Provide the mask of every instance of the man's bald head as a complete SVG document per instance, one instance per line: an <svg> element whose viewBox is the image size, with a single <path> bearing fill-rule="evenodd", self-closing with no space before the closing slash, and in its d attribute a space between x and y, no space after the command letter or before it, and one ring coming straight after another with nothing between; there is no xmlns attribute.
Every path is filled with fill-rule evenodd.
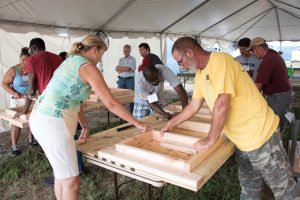
<svg viewBox="0 0 300 200"><path fill-rule="evenodd" d="M186 49L190 48L189 49L197 48L201 50L203 50L203 49L200 45L197 40L191 37L182 37L175 41L175 42L172 48L172 52L173 54L175 50L181 53L183 53Z"/></svg>
<svg viewBox="0 0 300 200"><path fill-rule="evenodd" d="M145 77L146 81L150 83L151 85L153 82L153 85L158 85L160 77L160 73L158 69L152 64L149 64L144 67L142 73L143 71L143 76Z"/></svg>

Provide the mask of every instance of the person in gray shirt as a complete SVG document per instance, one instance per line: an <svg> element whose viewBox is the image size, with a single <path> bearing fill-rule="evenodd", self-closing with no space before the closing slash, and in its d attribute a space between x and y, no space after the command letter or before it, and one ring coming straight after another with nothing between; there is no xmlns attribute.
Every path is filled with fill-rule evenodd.
<svg viewBox="0 0 300 200"><path fill-rule="evenodd" d="M131 46L127 44L123 46L123 49L124 57L120 58L119 61L118 65L117 65L115 70L118 72L118 78L117 85L118 83L118 88L129 89L134 90L135 78L136 61L135 58L130 55L131 51ZM130 110L132 114L133 108L133 103L130 103Z"/></svg>
<svg viewBox="0 0 300 200"><path fill-rule="evenodd" d="M172 118L171 114L163 110L160 104L162 101L162 94L164 86L164 82L167 81L172 86L179 96L183 109L188 103L188 99L187 94L182 85L180 81L172 71L166 66L157 64L158 65L149 64L144 67L143 70L138 73L136 77L135 89L134 104L133 116L138 119L150 115L154 111L158 113L164 117L168 119Z"/></svg>
<svg viewBox="0 0 300 200"><path fill-rule="evenodd" d="M241 55L236 57L236 58L248 73L254 82L255 81L257 76L258 70L260 63L260 62L259 58L247 51L248 46L249 47L251 40L248 38L244 38L238 41L238 45Z"/></svg>

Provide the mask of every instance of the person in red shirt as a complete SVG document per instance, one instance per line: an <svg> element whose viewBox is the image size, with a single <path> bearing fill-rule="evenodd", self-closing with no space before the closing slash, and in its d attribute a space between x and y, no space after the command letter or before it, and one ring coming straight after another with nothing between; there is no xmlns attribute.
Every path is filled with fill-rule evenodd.
<svg viewBox="0 0 300 200"><path fill-rule="evenodd" d="M40 38L35 38L30 41L29 50L29 54L31 55L26 62L25 73L29 75L29 85L28 94L26 98L26 102L24 108L22 112L16 114L15 117L17 117L28 112L30 106L32 101L30 97L36 96L36 94L41 95L44 90L52 77L54 72L60 65L63 61L61 57L57 55L47 51L46 50L44 41Z"/></svg>
<svg viewBox="0 0 300 200"><path fill-rule="evenodd" d="M142 71L145 66L153 64L152 65L160 64L163 65L163 63L157 55L150 53L150 46L146 43L141 43L139 46L139 50L140 54L143 58L142 64L138 67L138 72Z"/></svg>
<svg viewBox="0 0 300 200"><path fill-rule="evenodd" d="M261 63L259 67L258 74L255 83L259 90L263 92L263 94L266 98L268 104L273 110L280 118L280 127L282 130L286 121L285 115L288 111L292 100L292 95L291 86L288 77L287 68L283 59L279 53L268 47L264 38L258 37L252 40L248 50L252 52L256 56L262 59Z"/></svg>

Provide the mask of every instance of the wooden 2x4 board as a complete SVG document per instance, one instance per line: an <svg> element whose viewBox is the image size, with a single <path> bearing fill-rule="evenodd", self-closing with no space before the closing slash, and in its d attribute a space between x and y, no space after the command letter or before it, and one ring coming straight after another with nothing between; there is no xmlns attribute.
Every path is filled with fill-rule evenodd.
<svg viewBox="0 0 300 200"><path fill-rule="evenodd" d="M211 114L206 111L203 113L197 113L203 115L194 117L187 121L175 127L172 133L165 133L163 138L158 131L151 131L137 135L116 144L99 150L97 155L97 159L110 164L142 173L152 174L156 176L160 179L169 183L195 191L202 187L205 182L211 175L211 171L216 171L234 150L227 137L222 133L215 144L206 149L196 152L194 148L194 143L201 139L206 138L210 128L211 118ZM177 112L181 112L181 107L178 103L170 108ZM221 155L219 160L211 161L211 157L216 157L216 154ZM227 149L231 151L223 153L223 149ZM209 109L205 104L203 108ZM211 165L206 165L207 161ZM200 168L202 173L198 173Z"/></svg>
<svg viewBox="0 0 300 200"><path fill-rule="evenodd" d="M206 179L206 177L193 173L193 169L196 169L199 165L203 165L208 158L216 151L228 143L227 137L222 133L215 144L210 147L199 152L195 152L193 147L194 143L200 139L204 138L208 135L207 123L196 121L187 121L177 126L178 130L187 133L191 132L192 136L178 133L165 133L162 138L157 130L144 133L138 135L116 144L115 146L111 146L98 151L98 159L113 164L113 165L126 167L138 171L142 171L146 173L154 174L165 181L191 190L196 191L201 187ZM194 127L201 127L202 124L205 128L206 132L196 132Z"/></svg>
<svg viewBox="0 0 300 200"><path fill-rule="evenodd" d="M217 148L223 143L226 138L222 137L210 148L201 150L200 152L196 152L193 145L199 140L207 136L207 134L199 134L199 137L194 137L173 133L165 133L162 138L159 131L150 131L133 137L115 145L116 151L124 153L133 156L142 158L146 158L152 162L160 163L164 165L189 172L193 170L197 166L204 160L205 160L213 150Z"/></svg>
<svg viewBox="0 0 300 200"><path fill-rule="evenodd" d="M211 112L206 103L203 103L203 104L198 113L195 114L195 118L196 117L207 119L212 119L212 115ZM164 107L164 110L169 112L172 113L178 113L182 111L182 107L181 104L176 103L168 105L165 109Z"/></svg>
<svg viewBox="0 0 300 200"><path fill-rule="evenodd" d="M30 115L31 109L31 107L29 110L27 114L20 115L18 118L13 119L14 115L18 112L21 112L23 109L23 107L16 107L14 108L4 109L0 111L0 117L1 119L6 121L12 124L13 125L18 126L16 127L24 128L28 127L28 120Z"/></svg>
<svg viewBox="0 0 300 200"><path fill-rule="evenodd" d="M127 102L125 103L131 102L133 101L134 93L132 90L128 89L114 88L110 88L110 90L114 98L118 100L121 103L125 101ZM99 102L101 101L98 96L98 95L95 94L94 91L93 91L90 96L90 97L87 101L95 102Z"/></svg>

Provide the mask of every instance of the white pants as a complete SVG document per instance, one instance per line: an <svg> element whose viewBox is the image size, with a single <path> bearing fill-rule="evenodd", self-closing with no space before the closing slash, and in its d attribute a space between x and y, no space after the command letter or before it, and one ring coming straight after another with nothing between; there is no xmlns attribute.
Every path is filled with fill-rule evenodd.
<svg viewBox="0 0 300 200"><path fill-rule="evenodd" d="M33 109L33 110L30 116L30 125L32 133L39 143L44 151L53 169L55 179L65 179L77 176L79 173L77 159L76 149L74 140L73 135L69 134L67 128L63 119L51 116L45 115Z"/></svg>

